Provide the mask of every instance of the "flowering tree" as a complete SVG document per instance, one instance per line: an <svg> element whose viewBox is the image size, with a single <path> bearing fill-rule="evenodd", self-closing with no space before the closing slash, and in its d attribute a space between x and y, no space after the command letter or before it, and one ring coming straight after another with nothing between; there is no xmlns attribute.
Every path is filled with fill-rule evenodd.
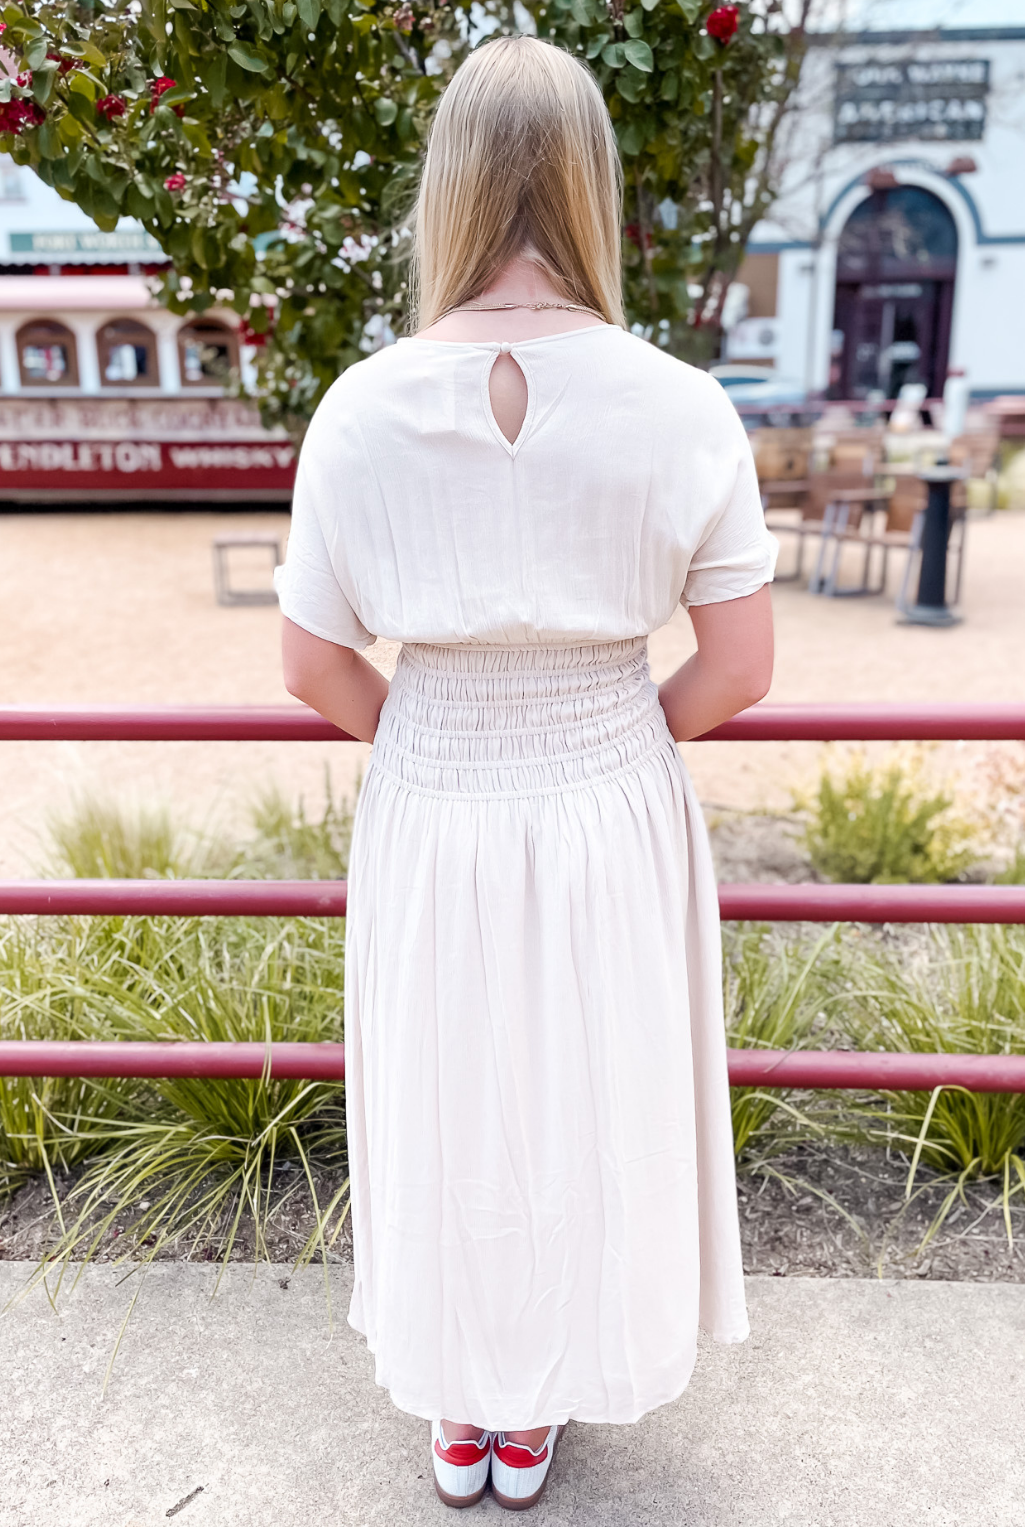
<svg viewBox="0 0 1025 1527"><path fill-rule="evenodd" d="M175 311L201 311L215 302L232 306L260 349L259 394L265 417L300 428L329 381L403 318L406 292L402 216L411 198L431 109L468 45L468 0L111 0L18 0L0 7L9 72L0 78L0 145L109 230L122 215L136 217L173 261L161 295ZM602 84L623 153L627 191L626 253L628 314L653 340L698 360L716 354L722 301L749 232L774 190L774 151L803 48L803 29L784 26L780 0L709 8L703 0L527 0L538 32L587 58ZM502 30L509 18L500 0L492 0L492 20Z"/></svg>
<svg viewBox="0 0 1025 1527"><path fill-rule="evenodd" d="M644 0L628 9L621 0L543 0L537 11L539 32L584 55L601 82L623 156L626 196L624 256L628 313L649 337L684 358L705 363L719 354L723 302L753 228L773 198L781 170L786 116L802 61L811 0L801 0L796 22L787 24L780 0L721 5L710 11L703 0Z"/></svg>

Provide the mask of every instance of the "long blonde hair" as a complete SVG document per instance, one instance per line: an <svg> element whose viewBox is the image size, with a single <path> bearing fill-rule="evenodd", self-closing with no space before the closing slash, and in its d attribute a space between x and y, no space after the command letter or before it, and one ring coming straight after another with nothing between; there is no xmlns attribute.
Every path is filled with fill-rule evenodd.
<svg viewBox="0 0 1025 1527"><path fill-rule="evenodd" d="M622 175L613 129L599 86L587 67L560 48L529 36L505 37L479 46L457 71L442 98L431 132L415 215L415 236L411 286L413 327L427 327L452 308L478 297L514 255L526 252L538 261L562 298L597 310L609 323L625 325L621 289L621 231Z"/></svg>

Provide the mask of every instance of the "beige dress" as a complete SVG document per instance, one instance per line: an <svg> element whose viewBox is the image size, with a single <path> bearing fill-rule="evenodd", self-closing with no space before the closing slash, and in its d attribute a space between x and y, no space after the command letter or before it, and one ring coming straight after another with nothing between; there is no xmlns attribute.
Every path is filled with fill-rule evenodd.
<svg viewBox="0 0 1025 1527"><path fill-rule="evenodd" d="M701 813L647 673L646 639L677 607L747 596L771 578L775 545L765 530L750 448L736 414L717 382L618 329L604 326L512 344L403 341L345 372L321 404L302 451L287 562L278 579L283 614L317 636L361 648L379 635L404 642L359 802L351 860L346 981L347 1106L355 1265L350 1319L376 1355L377 1378L404 1411L500 1429L566 1421L629 1422L681 1393L692 1371L699 1323L724 1342L747 1335L734 1182L715 882ZM526 378L529 404L518 440L508 443L490 411L488 376L499 349L509 349Z"/></svg>

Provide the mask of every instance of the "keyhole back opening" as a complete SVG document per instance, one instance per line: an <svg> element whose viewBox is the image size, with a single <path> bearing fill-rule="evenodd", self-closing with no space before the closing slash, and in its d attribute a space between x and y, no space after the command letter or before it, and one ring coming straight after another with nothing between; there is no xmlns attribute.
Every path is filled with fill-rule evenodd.
<svg viewBox="0 0 1025 1527"><path fill-rule="evenodd" d="M507 350L501 350L496 357L489 375L489 399L494 420L502 434L510 445L515 444L523 428L528 405L528 391L526 379L519 365Z"/></svg>

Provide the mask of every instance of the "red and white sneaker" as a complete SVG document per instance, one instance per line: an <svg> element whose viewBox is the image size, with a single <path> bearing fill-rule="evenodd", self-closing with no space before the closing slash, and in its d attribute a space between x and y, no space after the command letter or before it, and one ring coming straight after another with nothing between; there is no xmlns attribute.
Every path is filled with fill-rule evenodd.
<svg viewBox="0 0 1025 1527"><path fill-rule="evenodd" d="M558 1442L564 1427L553 1425L539 1447L533 1451L523 1444L509 1442L504 1432L497 1433L494 1441L491 1464L492 1493L499 1505L510 1510L526 1510L538 1503L545 1489Z"/></svg>
<svg viewBox="0 0 1025 1527"><path fill-rule="evenodd" d="M445 1437L440 1422L432 1422L432 1460L437 1494L446 1505L457 1508L468 1507L478 1502L483 1496L487 1483L492 1451L492 1433L483 1430L478 1439L449 1442Z"/></svg>

